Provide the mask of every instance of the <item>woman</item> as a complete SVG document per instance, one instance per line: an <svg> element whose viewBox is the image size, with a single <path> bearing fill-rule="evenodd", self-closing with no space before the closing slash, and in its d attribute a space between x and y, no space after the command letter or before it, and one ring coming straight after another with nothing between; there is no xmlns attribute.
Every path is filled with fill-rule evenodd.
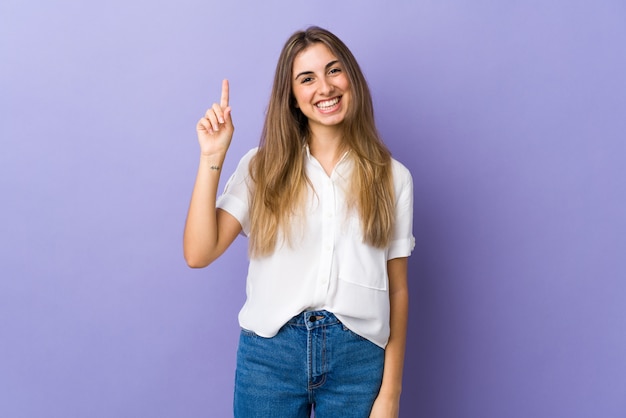
<svg viewBox="0 0 626 418"><path fill-rule="evenodd" d="M408 308L407 258L413 248L412 223L412 179L407 169L390 157L375 128L371 96L366 81L353 55L335 35L319 27L293 33L281 52L259 147L245 154L226 186L223 195L216 199L220 171L233 134L228 81L223 80L221 102L213 104L196 126L202 155L185 228L184 255L190 267L205 267L221 255L241 232L249 238L250 264L246 287L247 299L238 317L242 328L237 357L234 408L236 417L308 417L313 407L317 418L342 417L398 417Z"/></svg>

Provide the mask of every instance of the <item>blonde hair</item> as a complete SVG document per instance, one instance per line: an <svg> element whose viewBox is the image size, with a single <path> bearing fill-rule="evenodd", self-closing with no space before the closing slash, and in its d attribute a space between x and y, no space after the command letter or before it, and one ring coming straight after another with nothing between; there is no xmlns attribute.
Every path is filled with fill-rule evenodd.
<svg viewBox="0 0 626 418"><path fill-rule="evenodd" d="M375 247L384 248L389 244L394 222L394 194L390 153L380 138L375 125L372 101L367 83L354 56L343 42L327 30L317 27L311 27L305 30L294 33L284 45L277 64L271 95L258 150L251 162L249 170L254 185L251 191L250 217L251 221L250 256L265 256L273 253L281 234L290 244L292 237L291 216L302 211L310 182L305 173L305 146L309 134L307 118L296 106L292 90L292 75L294 58L302 51L316 43L324 44L342 64L350 84L352 101L342 125L344 143L354 164L350 180L348 199L358 212L365 242Z"/></svg>

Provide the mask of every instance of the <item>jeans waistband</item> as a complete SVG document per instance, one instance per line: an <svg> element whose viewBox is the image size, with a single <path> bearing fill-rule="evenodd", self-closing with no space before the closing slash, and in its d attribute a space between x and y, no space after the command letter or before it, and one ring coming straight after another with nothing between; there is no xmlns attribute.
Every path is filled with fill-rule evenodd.
<svg viewBox="0 0 626 418"><path fill-rule="evenodd" d="M317 311L305 311L295 316L288 321L288 324L293 325L305 326L310 329L315 327L322 326L327 326L341 323L334 314L325 310L321 310Z"/></svg>

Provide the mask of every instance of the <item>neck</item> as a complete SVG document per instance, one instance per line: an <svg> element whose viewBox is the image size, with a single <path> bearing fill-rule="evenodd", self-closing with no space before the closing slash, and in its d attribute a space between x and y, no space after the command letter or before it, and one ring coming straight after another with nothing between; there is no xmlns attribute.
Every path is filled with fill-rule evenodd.
<svg viewBox="0 0 626 418"><path fill-rule="evenodd" d="M311 148L319 148L340 149L343 143L342 139L343 137L343 133L340 126L326 126L314 124L309 124L309 144Z"/></svg>
<svg viewBox="0 0 626 418"><path fill-rule="evenodd" d="M341 133L339 129L318 129L310 131L309 142L309 149L312 156L316 158L329 176L331 174L336 164L341 158L345 151L345 145L342 139Z"/></svg>

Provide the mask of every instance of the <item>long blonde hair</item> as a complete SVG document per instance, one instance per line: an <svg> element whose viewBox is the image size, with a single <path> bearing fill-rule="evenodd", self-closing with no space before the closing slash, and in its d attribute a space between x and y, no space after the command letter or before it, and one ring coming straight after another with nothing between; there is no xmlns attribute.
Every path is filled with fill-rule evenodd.
<svg viewBox="0 0 626 418"><path fill-rule="evenodd" d="M290 216L302 210L310 183L305 173L305 145L309 134L307 118L296 106L292 90L292 75L294 58L301 52L313 44L318 43L324 44L342 64L350 84L352 101L342 125L344 143L354 164L350 180L349 199L358 211L365 242L375 247L384 248L389 244L394 222L394 194L390 153L380 138L375 125L372 101L367 83L354 56L343 42L327 30L317 27L311 27L305 30L294 33L284 45L277 64L271 95L258 150L251 162L249 170L254 184L251 193L250 217L251 221L250 256L265 256L274 252L280 232L289 242L292 234Z"/></svg>

